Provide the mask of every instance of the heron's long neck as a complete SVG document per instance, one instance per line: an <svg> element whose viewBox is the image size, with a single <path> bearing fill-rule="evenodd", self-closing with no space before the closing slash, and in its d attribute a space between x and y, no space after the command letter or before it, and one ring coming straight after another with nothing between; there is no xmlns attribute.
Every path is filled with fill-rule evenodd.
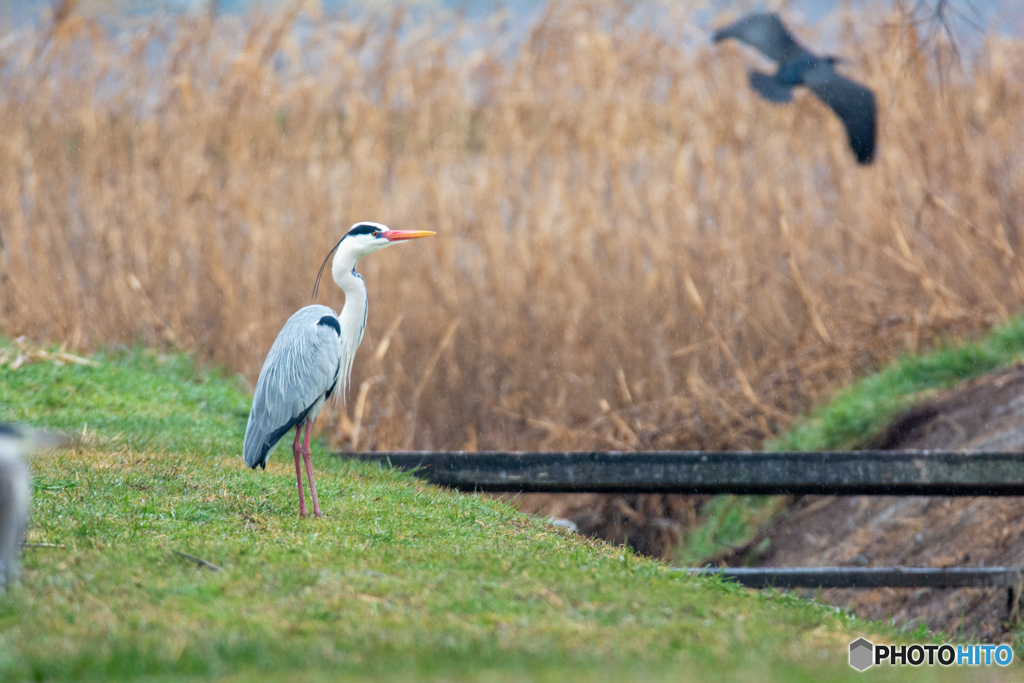
<svg viewBox="0 0 1024 683"><path fill-rule="evenodd" d="M332 274L335 281L345 294L345 303L339 315L341 326L342 355L341 362L341 379L345 388L349 385L351 367L365 329L368 302L365 281L355 270L356 260L343 254L340 258L336 257L332 265Z"/></svg>

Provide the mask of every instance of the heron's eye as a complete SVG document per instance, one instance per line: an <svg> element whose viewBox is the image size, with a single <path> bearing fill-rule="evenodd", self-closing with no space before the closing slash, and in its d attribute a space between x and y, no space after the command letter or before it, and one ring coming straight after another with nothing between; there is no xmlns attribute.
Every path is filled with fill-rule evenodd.
<svg viewBox="0 0 1024 683"><path fill-rule="evenodd" d="M372 232L372 236L375 238L379 237L381 233L380 232L379 230L375 230Z"/></svg>

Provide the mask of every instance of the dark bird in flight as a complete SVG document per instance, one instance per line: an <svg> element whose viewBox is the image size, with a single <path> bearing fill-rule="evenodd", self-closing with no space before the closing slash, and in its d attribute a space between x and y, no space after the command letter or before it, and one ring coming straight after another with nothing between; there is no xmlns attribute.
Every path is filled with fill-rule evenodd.
<svg viewBox="0 0 1024 683"><path fill-rule="evenodd" d="M831 56L818 57L800 45L789 33L775 13L761 13L749 15L717 31L713 37L715 42L735 38L757 49L779 65L775 75L752 71L748 74L751 87L764 98L774 103L786 103L792 101L792 87L802 85L809 88L838 115L846 129L850 145L859 163L864 164L870 163L874 156L876 133L876 98L871 90L836 73L834 67L842 58Z"/></svg>

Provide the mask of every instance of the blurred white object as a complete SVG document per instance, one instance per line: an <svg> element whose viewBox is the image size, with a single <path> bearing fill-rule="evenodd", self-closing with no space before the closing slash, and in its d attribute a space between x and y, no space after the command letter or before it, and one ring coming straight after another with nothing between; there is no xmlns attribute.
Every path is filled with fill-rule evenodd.
<svg viewBox="0 0 1024 683"><path fill-rule="evenodd" d="M548 520L552 525L567 529L573 532L578 532L578 527L576 523L569 519L565 518L557 518L549 517Z"/></svg>
<svg viewBox="0 0 1024 683"><path fill-rule="evenodd" d="M27 520L31 494L31 486L29 472L24 456L34 449L48 444L51 440L47 435L13 425L0 423L0 591L16 578L19 572L18 557Z"/></svg>

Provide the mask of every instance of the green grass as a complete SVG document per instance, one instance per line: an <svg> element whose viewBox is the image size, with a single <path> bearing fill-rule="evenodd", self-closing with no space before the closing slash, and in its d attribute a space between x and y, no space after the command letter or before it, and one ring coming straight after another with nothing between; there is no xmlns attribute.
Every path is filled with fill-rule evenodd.
<svg viewBox="0 0 1024 683"><path fill-rule="evenodd" d="M238 383L215 371L198 371L188 355L158 353L152 350L132 349L123 349L94 356L102 367L71 366L48 362L35 363L14 371L0 365L0 420L25 422L83 434L98 432L124 446L139 450L158 448L173 451L209 454L239 451L251 400L238 389Z"/></svg>
<svg viewBox="0 0 1024 683"><path fill-rule="evenodd" d="M722 495L714 497L700 508L701 523L687 532L684 542L678 550L675 561L682 566L697 566L723 552L735 547L745 545L760 526L769 520L772 516L786 507L786 498L779 496L751 496Z"/></svg>
<svg viewBox="0 0 1024 683"><path fill-rule="evenodd" d="M926 355L909 355L899 359L879 373L865 378L843 391L784 436L765 444L765 450L783 451L851 450L860 447L874 437L899 414L936 390L948 388L964 380L983 375L1020 361L1024 354L1024 319L1016 318L977 341L950 344ZM694 565L725 550L746 544L761 524L780 509L778 497L744 497L722 496L712 499L701 511L702 523L689 532L677 556L679 564Z"/></svg>
<svg viewBox="0 0 1024 683"><path fill-rule="evenodd" d="M273 455L266 472L247 470L239 455L248 402L230 378L197 371L186 358L138 351L101 357L99 368L38 363L12 370L0 365L0 418L86 434L79 447L34 456L35 498L29 541L63 546L26 548L23 584L0 599L0 681L355 681L372 680L573 681L747 679L790 681L860 680L846 664L847 644L862 632L886 641L904 636L799 598L769 591L750 591L716 580L694 579L620 548L581 538L528 517L499 501L436 489L398 472L329 457L318 444L313 452L324 518L298 520L293 471L284 452ZM171 553L177 550L211 561L222 571L200 569ZM922 671L916 678L948 680L955 672ZM912 672L875 670L874 678L894 680Z"/></svg>

